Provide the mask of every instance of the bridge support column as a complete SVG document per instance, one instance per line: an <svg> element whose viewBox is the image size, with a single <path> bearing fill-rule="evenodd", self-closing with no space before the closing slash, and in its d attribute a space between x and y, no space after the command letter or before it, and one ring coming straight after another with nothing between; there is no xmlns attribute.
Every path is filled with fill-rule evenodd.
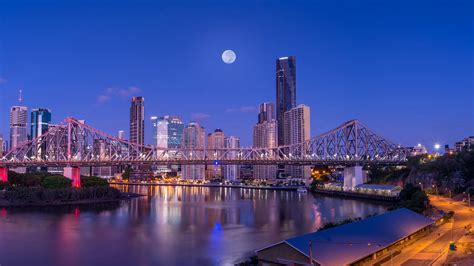
<svg viewBox="0 0 474 266"><path fill-rule="evenodd" d="M364 177L362 169L362 166L351 166L353 167L348 167L344 168L344 190L350 190L354 188L356 186L364 183Z"/></svg>
<svg viewBox="0 0 474 266"><path fill-rule="evenodd" d="M80 177L80 167L65 167L64 170L64 176L72 180L72 187L78 188L81 186Z"/></svg>
<svg viewBox="0 0 474 266"><path fill-rule="evenodd" d="M0 181L3 182L8 182L8 168L6 167L0 167Z"/></svg>

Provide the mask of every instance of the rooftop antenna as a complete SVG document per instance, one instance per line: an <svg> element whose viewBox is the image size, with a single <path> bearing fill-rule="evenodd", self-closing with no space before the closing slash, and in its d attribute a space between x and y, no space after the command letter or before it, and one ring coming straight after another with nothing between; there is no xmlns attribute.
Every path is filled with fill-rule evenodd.
<svg viewBox="0 0 474 266"><path fill-rule="evenodd" d="M23 100L22 95L22 89L19 89L19 99L18 100L20 104L21 104Z"/></svg>

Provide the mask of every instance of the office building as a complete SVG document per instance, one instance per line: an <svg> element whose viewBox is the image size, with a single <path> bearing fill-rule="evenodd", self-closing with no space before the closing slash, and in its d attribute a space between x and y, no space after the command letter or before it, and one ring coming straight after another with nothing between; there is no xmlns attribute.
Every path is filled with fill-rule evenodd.
<svg viewBox="0 0 474 266"><path fill-rule="evenodd" d="M172 150L180 148L183 134L184 125L181 118L177 116L168 116L157 117L155 116L151 117L152 127L152 142L153 146L159 149L168 149ZM171 165L170 167L166 166L155 166L154 169L157 172L171 172L176 173L179 169L179 165Z"/></svg>
<svg viewBox="0 0 474 266"><path fill-rule="evenodd" d="M4 146L4 142L5 142L3 138L3 136L0 132L0 156L3 155L4 151L6 151L6 150Z"/></svg>
<svg viewBox="0 0 474 266"><path fill-rule="evenodd" d="M179 149L181 146L182 137L183 133L184 125L181 118L176 116L168 116L157 117L155 116L151 118L152 123L153 127L152 142L154 146L158 148L169 149Z"/></svg>
<svg viewBox="0 0 474 266"><path fill-rule="evenodd" d="M240 166L238 165L225 165L224 168L224 179L227 181L236 181L240 176ZM240 139L237 137L233 136L229 136L224 138L224 145L226 149L236 149L240 148ZM231 150L227 152L226 157L228 159L237 159L238 155L238 151L236 150Z"/></svg>
<svg viewBox="0 0 474 266"><path fill-rule="evenodd" d="M49 125L51 122L51 112L49 109L43 108L37 108L39 109L34 109L31 111L30 132L30 137L31 139L35 139L36 137L40 136L48 131Z"/></svg>
<svg viewBox="0 0 474 266"><path fill-rule="evenodd" d="M118 133L118 139L123 140L125 140L125 131L123 130L119 130Z"/></svg>
<svg viewBox="0 0 474 266"><path fill-rule="evenodd" d="M215 149L214 154L210 154L210 156L214 156L213 158L215 163L212 165L206 165L206 178L209 179L221 178L223 175L222 171L223 167L219 163L217 160L223 152L218 149L224 149L225 145L224 141L225 137L224 133L221 129L217 129L213 132L208 134L207 139L207 149L210 150Z"/></svg>
<svg viewBox="0 0 474 266"><path fill-rule="evenodd" d="M192 149L205 150L205 129L196 122L191 122L183 129L182 148L185 149ZM182 178L184 179L198 181L204 181L205 175L205 165L182 165ZM189 155L192 159L192 154L191 150Z"/></svg>
<svg viewBox="0 0 474 266"><path fill-rule="evenodd" d="M144 119L145 115L144 98L142 97L136 96L132 98L130 113L130 132L129 130L130 137L129 141L134 144L144 145L144 134L145 124Z"/></svg>
<svg viewBox="0 0 474 266"><path fill-rule="evenodd" d="M262 103L259 108L258 121L255 125L253 129L253 148L273 148L277 147L278 137L278 122L274 119L275 115L274 112L273 103ZM277 176L277 165L255 165L253 171L253 178L258 179L275 179ZM267 154L268 157L276 156L270 150Z"/></svg>
<svg viewBox="0 0 474 266"><path fill-rule="evenodd" d="M26 106L12 106L10 112L10 148L13 149L20 145L28 140L27 131L27 116L28 110Z"/></svg>
<svg viewBox="0 0 474 266"><path fill-rule="evenodd" d="M310 140L310 108L305 105L301 104L296 107L284 113L284 125L285 129L284 136L284 142L289 145L301 143L305 141ZM311 170L309 166L293 166L289 165L285 167L286 169L286 173L290 175L293 178L304 178L305 180L311 177ZM302 150L291 150L287 151L293 156L304 156L307 154L301 154Z"/></svg>
<svg viewBox="0 0 474 266"><path fill-rule="evenodd" d="M288 144L284 142L284 114L296 106L296 59L293 55L288 57L282 57L276 60L276 118L278 122L278 145L280 146Z"/></svg>

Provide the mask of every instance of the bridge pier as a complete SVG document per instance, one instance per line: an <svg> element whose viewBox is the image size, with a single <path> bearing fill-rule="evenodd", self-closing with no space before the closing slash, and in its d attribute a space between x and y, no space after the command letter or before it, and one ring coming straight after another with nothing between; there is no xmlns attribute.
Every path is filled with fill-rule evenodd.
<svg viewBox="0 0 474 266"><path fill-rule="evenodd" d="M3 182L8 182L8 168L6 167L0 167L0 181Z"/></svg>
<svg viewBox="0 0 474 266"><path fill-rule="evenodd" d="M360 166L356 165L356 166L349 167L345 167L344 170L344 184L343 186L345 190L350 190L356 186L364 183L364 174L362 170L362 166Z"/></svg>
<svg viewBox="0 0 474 266"><path fill-rule="evenodd" d="M67 166L69 167L64 167L64 176L72 180L72 187L78 188L81 186L80 177L80 167L71 167Z"/></svg>

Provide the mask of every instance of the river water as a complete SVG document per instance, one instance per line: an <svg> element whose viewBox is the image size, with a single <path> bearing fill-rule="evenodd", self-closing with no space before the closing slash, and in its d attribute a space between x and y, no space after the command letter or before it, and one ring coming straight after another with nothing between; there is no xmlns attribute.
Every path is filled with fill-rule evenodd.
<svg viewBox="0 0 474 266"><path fill-rule="evenodd" d="M300 194L294 191L257 190L233 188L183 187L164 186L148 187L119 186L122 190L141 193L147 196L113 205L36 209L0 209L0 266L21 265L229 265L240 262L253 254L255 250L290 237L314 231L327 222L336 222L351 217L364 217L370 214L386 212L386 206L358 200Z"/></svg>

